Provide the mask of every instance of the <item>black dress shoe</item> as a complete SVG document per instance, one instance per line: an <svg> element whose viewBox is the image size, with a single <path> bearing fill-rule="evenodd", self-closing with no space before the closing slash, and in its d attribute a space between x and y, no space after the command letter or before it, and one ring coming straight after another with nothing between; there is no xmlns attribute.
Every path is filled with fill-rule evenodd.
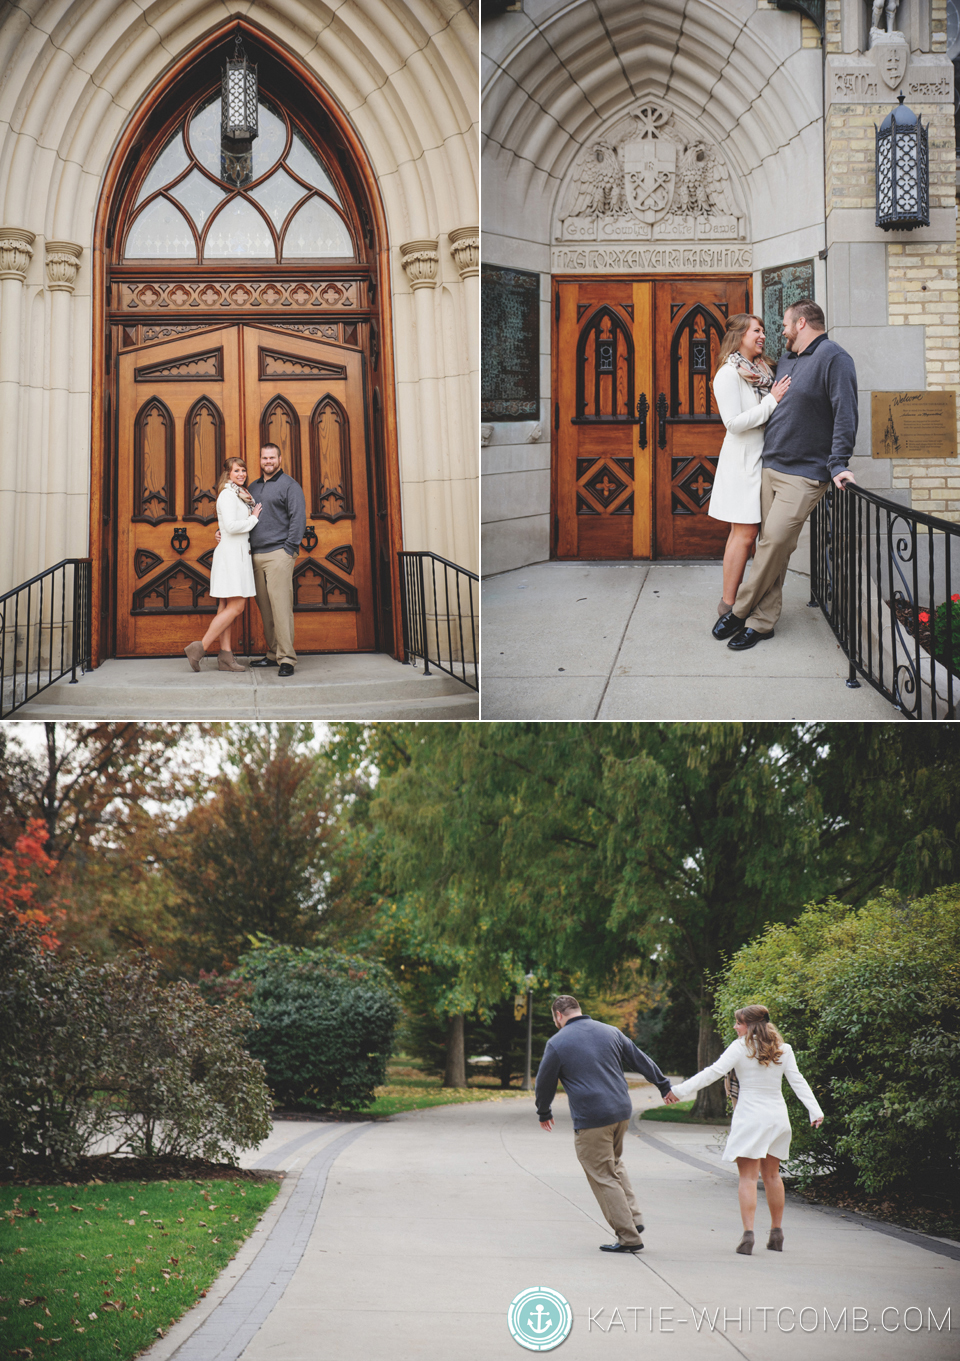
<svg viewBox="0 0 960 1361"><path fill-rule="evenodd" d="M295 670L294 666L288 663L284 663L279 666L278 676L282 678L287 678L293 676Z"/></svg>
<svg viewBox="0 0 960 1361"><path fill-rule="evenodd" d="M728 641L728 647L734 650L747 650L760 642L774 637L774 631L760 632L748 626L737 636Z"/></svg>
<svg viewBox="0 0 960 1361"><path fill-rule="evenodd" d="M613 1253L634 1253L640 1251L643 1247L642 1243L635 1245L625 1245L615 1242L616 1243L600 1245L600 1250Z"/></svg>
<svg viewBox="0 0 960 1361"><path fill-rule="evenodd" d="M266 657L250 661L250 666L259 668L262 667L277 667L278 663L274 660Z"/></svg>
<svg viewBox="0 0 960 1361"><path fill-rule="evenodd" d="M712 634L715 639L722 640L728 639L743 630L745 626L745 620L736 617L732 610L719 617L712 630Z"/></svg>

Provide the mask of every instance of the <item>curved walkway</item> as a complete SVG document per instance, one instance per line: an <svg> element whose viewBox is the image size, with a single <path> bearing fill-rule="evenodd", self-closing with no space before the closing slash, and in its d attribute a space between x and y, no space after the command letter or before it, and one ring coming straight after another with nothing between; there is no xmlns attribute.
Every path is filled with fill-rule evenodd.
<svg viewBox="0 0 960 1361"><path fill-rule="evenodd" d="M768 1361L797 1357L820 1361L952 1361L960 1352L960 1245L789 1200L782 1256L758 1248L750 1259L733 1253L740 1234L735 1171L719 1161L718 1130L699 1126L634 1124L625 1156L646 1220L644 1253L609 1257L596 1249L611 1238L575 1157L570 1121L561 1097L554 1132L542 1133L529 1100L442 1107L371 1125L278 1123L266 1147L248 1162L289 1169L281 1194L259 1228L205 1300L147 1354L151 1361L362 1361L382 1355L394 1361L490 1361L524 1354L507 1332L507 1307L517 1293L536 1284L560 1291L573 1306L574 1328L557 1353L566 1361L636 1357ZM632 1093L637 1110L657 1099L649 1087Z"/></svg>

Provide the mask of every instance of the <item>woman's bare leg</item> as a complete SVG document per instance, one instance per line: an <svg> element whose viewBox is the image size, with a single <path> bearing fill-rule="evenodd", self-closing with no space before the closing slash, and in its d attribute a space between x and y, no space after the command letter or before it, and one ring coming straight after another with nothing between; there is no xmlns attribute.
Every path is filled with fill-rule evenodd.
<svg viewBox="0 0 960 1361"><path fill-rule="evenodd" d="M745 572L746 564L760 528L757 524L731 524L723 559L723 601L732 607Z"/></svg>
<svg viewBox="0 0 960 1361"><path fill-rule="evenodd" d="M205 650L225 632L228 641L223 646L229 648L230 628L233 622L242 611L245 605L245 597L235 597L228 600L224 609L218 611L203 638L202 643Z"/></svg>
<svg viewBox="0 0 960 1361"><path fill-rule="evenodd" d="M757 1200L757 1182L760 1164L760 1159L737 1158L739 1177L738 1196L743 1227L745 1231L753 1231Z"/></svg>
<svg viewBox="0 0 960 1361"><path fill-rule="evenodd" d="M782 1226L783 1215L785 1200L785 1193L780 1171L780 1159L767 1154L760 1162L760 1173L764 1186L768 1208L771 1216L771 1227L778 1228Z"/></svg>

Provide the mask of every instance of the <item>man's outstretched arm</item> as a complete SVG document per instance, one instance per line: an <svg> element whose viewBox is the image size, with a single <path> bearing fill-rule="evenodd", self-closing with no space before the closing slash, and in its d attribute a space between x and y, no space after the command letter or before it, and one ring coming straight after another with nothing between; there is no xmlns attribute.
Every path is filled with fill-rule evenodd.
<svg viewBox="0 0 960 1361"><path fill-rule="evenodd" d="M559 1059L548 1042L538 1068L535 1087L535 1096L538 1119L542 1128L548 1131L553 1128L552 1101L555 1095L559 1078L560 1064Z"/></svg>

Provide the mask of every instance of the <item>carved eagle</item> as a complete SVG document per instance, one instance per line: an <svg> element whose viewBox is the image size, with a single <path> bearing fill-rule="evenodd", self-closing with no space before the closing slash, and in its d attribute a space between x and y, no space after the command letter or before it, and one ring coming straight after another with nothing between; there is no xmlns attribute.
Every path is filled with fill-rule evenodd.
<svg viewBox="0 0 960 1361"><path fill-rule="evenodd" d="M573 205L570 211L571 216L620 216L627 211L624 190L623 170L616 148L608 142L596 142L583 157L573 180Z"/></svg>

